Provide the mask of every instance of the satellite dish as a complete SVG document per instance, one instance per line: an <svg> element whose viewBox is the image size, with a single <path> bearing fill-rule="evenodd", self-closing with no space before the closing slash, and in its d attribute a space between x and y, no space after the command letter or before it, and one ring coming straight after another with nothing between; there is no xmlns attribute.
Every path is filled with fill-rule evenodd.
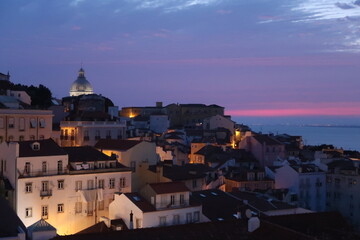
<svg viewBox="0 0 360 240"><path fill-rule="evenodd" d="M252 216L252 213L250 209L246 209L245 214L245 215L249 220Z"/></svg>

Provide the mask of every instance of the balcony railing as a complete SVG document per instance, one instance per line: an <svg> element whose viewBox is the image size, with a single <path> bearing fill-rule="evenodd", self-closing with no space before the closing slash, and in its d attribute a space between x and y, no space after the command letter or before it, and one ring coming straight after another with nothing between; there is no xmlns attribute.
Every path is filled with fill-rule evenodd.
<svg viewBox="0 0 360 240"><path fill-rule="evenodd" d="M50 189L46 190L41 190L40 193L40 197L48 197L52 196L52 190Z"/></svg>
<svg viewBox="0 0 360 240"><path fill-rule="evenodd" d="M46 176L50 176L59 175L68 174L69 171L67 169L61 170L53 170L44 172L41 170L35 170L29 171L23 170L22 172L19 168L18 170L19 178L33 177Z"/></svg>

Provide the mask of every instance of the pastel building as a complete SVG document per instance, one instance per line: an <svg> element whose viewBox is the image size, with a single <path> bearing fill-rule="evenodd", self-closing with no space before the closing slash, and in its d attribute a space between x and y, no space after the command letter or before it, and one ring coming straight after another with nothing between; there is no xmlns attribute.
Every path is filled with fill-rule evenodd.
<svg viewBox="0 0 360 240"><path fill-rule="evenodd" d="M208 220L202 215L202 209L200 204L195 204L190 202L190 191L182 182L168 182L166 183L155 183L146 185L139 193L125 193L115 196L115 200L109 205L110 219L123 219L128 228L144 228L174 225L192 223L203 222Z"/></svg>
<svg viewBox="0 0 360 240"><path fill-rule="evenodd" d="M0 146L0 159L6 159L6 168L3 173L15 190L15 198L12 204L19 217L27 227L35 223L40 219L44 219L57 229L57 234L71 234L79 231L96 223L101 216L108 216L108 205L113 199L114 192L131 192L131 171L118 163L115 159L105 155L91 147L67 148L61 148L51 139L46 140L15 142L3 142Z"/></svg>
<svg viewBox="0 0 360 240"><path fill-rule="evenodd" d="M53 116L52 111L46 110L22 109L0 109L0 143L4 141L17 141L36 140L40 140L50 138L52 133L52 118Z"/></svg>

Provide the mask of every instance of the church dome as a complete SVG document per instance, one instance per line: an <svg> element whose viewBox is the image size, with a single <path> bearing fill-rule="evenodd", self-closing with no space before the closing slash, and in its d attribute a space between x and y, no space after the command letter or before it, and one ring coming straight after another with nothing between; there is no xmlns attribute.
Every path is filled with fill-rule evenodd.
<svg viewBox="0 0 360 240"><path fill-rule="evenodd" d="M93 89L89 81L86 80L83 68L82 67L79 71L79 73L78 77L73 83L70 89L70 96L76 96L90 94L94 94Z"/></svg>

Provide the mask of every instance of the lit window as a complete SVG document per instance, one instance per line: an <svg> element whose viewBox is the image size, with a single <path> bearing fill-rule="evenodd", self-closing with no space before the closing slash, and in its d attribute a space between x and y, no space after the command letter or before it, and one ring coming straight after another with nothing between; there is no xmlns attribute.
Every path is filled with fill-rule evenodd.
<svg viewBox="0 0 360 240"><path fill-rule="evenodd" d="M59 213L63 213L64 211L64 204L58 204L57 207L57 212Z"/></svg>
<svg viewBox="0 0 360 240"><path fill-rule="evenodd" d="M26 208L25 211L25 217L32 217L32 208Z"/></svg>
<svg viewBox="0 0 360 240"><path fill-rule="evenodd" d="M58 180L58 189L61 189L59 190L64 189L64 180Z"/></svg>
<svg viewBox="0 0 360 240"><path fill-rule="evenodd" d="M32 183L26 183L25 186L25 192L27 193L31 193L32 191Z"/></svg>

